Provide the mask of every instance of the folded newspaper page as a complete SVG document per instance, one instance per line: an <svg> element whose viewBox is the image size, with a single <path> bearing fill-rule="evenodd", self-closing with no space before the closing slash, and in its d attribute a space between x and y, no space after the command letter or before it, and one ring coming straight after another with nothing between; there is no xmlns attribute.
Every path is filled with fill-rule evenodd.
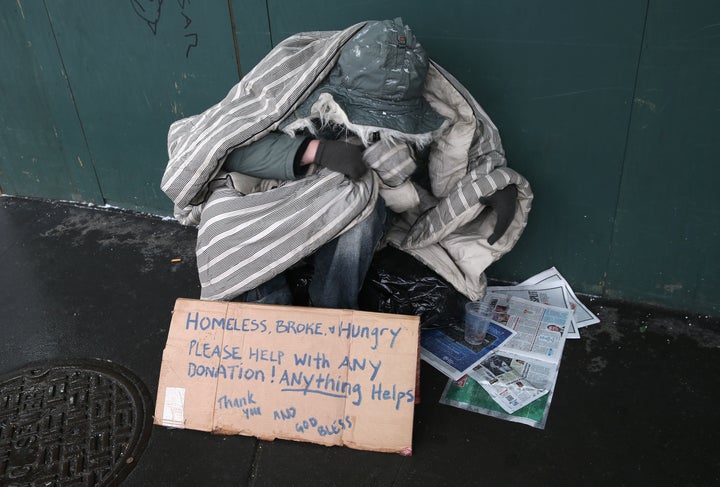
<svg viewBox="0 0 720 487"><path fill-rule="evenodd" d="M495 308L499 321L517 333L503 345L503 350L521 353L526 356L555 363L559 362L565 342L566 334L569 329L572 312L570 309L546 305L513 296L508 296L494 293L486 298Z"/></svg>
<svg viewBox="0 0 720 487"><path fill-rule="evenodd" d="M506 412L511 414L546 394L553 388L558 368L556 364L546 362L501 351L496 351L472 370L468 375L479 383L488 393Z"/></svg>
<svg viewBox="0 0 720 487"><path fill-rule="evenodd" d="M480 384L468 375L457 381L448 381L439 402L448 405L508 421L524 424L540 429L544 429L547 419L552 397L552 390L525 406L510 414L505 411Z"/></svg>
<svg viewBox="0 0 720 487"><path fill-rule="evenodd" d="M483 342L478 345L471 345L464 340L464 331L461 325L456 325L440 328L425 329L421 331L421 359L427 362L447 376L454 380L458 380L494 350L509 340L515 335L514 331L496 322L491 322Z"/></svg>
<svg viewBox="0 0 720 487"><path fill-rule="evenodd" d="M487 288L486 300L495 295L499 295L509 297L513 296L534 302L571 310L571 303L565 288L560 283L535 286L512 286L505 287L493 286ZM572 311L571 314L571 321L565 338L580 338L580 335L572 320Z"/></svg>
<svg viewBox="0 0 720 487"><path fill-rule="evenodd" d="M594 324L599 323L599 318L590 311L577 297L568 283L555 267L552 267L520 283L519 286L533 286L544 285L557 282L561 283L567 292L570 302L570 306L574 313L573 322L576 327L580 328ZM559 306L559 304L548 302L548 304Z"/></svg>
<svg viewBox="0 0 720 487"><path fill-rule="evenodd" d="M512 385L521 380L525 386L537 389L551 389L554 385L555 372L557 368L555 364L499 349L484 360L468 374L480 382L484 381L493 384Z"/></svg>
<svg viewBox="0 0 720 487"><path fill-rule="evenodd" d="M507 413L511 414L541 397L549 392L547 389L536 389L525 384L520 380L515 384L508 385L480 383L484 390L491 396L493 400L503 408Z"/></svg>
<svg viewBox="0 0 720 487"><path fill-rule="evenodd" d="M572 317L570 328L566 338L580 338L579 328L593 324L598 323L599 319L577 298L572 289L556 268L553 267L524 281L517 286L491 286L487 287L487 293L498 293L510 296L515 296L549 305L571 309L574 313Z"/></svg>

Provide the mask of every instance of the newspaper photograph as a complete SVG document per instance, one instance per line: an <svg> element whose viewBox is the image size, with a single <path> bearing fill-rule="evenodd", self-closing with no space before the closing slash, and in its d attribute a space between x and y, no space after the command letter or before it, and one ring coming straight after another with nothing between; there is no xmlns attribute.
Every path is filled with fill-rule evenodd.
<svg viewBox="0 0 720 487"><path fill-rule="evenodd" d="M458 380L498 347L504 344L514 336L515 332L499 323L491 321L483 342L477 345L472 345L465 341L463 325L454 324L446 327L425 329L421 330L421 359L425 361L453 380Z"/></svg>

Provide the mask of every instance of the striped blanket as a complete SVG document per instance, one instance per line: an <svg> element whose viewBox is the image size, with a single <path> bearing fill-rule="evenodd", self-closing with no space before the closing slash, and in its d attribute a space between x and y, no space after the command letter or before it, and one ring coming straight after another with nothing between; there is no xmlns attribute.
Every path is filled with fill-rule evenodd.
<svg viewBox="0 0 720 487"><path fill-rule="evenodd" d="M217 104L197 115L173 123L168 134L169 160L160 186L175 204L175 216L181 223L198 226L197 259L203 299L231 299L282 272L364 218L371 211L378 196L378 176L371 170L359 181L351 181L340 174L324 169L298 180L279 183L263 191L246 194L231 185L215 184L226 156L234 148L247 145L280 128L282 123L330 72L344 44L366 24L361 23L341 31L300 33L280 43ZM432 189L412 188L418 204L407 210L388 234L388 242L410 253L440 274L472 300L481 297L485 288L484 268L513 248L526 223L533 194L526 179L507 167L495 126L468 92L437 64L431 63L425 95L435 110L451 122L432 144L429 161ZM478 199L510 184L518 185L518 206L507 234L491 247L484 239L492 232L494 213L484 210Z"/></svg>

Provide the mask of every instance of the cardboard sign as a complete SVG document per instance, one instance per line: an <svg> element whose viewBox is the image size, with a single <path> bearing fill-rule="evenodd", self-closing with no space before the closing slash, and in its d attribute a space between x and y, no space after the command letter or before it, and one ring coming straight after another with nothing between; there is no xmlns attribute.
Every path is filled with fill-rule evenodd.
<svg viewBox="0 0 720 487"><path fill-rule="evenodd" d="M242 434L268 440L279 438L387 452L411 454L411 446L418 354L419 317L342 310L177 299L162 362L154 424L226 434Z"/></svg>

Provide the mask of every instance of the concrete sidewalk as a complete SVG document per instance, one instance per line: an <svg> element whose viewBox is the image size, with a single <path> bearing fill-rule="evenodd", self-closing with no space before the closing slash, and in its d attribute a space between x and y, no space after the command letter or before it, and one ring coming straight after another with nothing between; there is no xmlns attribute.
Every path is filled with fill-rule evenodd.
<svg viewBox="0 0 720 487"><path fill-rule="evenodd" d="M421 370L421 401L415 412L413 456L409 457L278 440L270 443L243 436L224 436L152 426L146 447L121 485L136 486L314 485L432 486L487 485L718 485L720 474L716 410L720 401L720 319L596 299L585 301L602 322L583 330L581 339L567 342L546 429L540 430L439 404L438 400L447 381L440 373L423 363ZM35 362L71 358L108 360L134 372L155 398L161 358L176 297L198 298L199 288L194 256L195 231L171 221L123 211L0 196L0 376ZM0 485L21 485L3 477L0 463ZM6 426L0 423L0 441Z"/></svg>

